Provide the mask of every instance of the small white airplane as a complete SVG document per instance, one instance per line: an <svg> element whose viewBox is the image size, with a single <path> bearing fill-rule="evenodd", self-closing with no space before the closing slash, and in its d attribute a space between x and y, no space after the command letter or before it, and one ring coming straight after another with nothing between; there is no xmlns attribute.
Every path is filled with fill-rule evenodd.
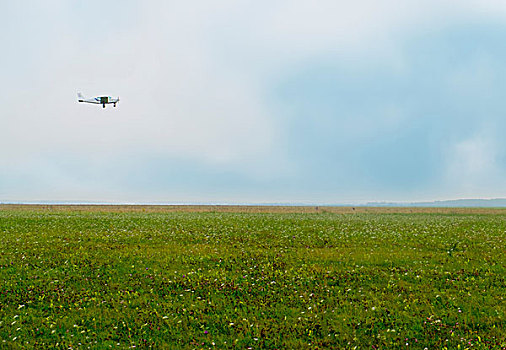
<svg viewBox="0 0 506 350"><path fill-rule="evenodd" d="M91 98L86 98L79 92L77 93L78 97L78 102L90 103L95 104L102 104L104 109L106 106L106 104L113 104L114 108L119 101L119 97L103 96L99 96Z"/></svg>

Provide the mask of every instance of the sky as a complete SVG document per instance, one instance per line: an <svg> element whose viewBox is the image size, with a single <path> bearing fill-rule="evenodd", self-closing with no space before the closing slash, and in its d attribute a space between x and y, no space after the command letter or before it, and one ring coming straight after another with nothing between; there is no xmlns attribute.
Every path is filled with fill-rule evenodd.
<svg viewBox="0 0 506 350"><path fill-rule="evenodd" d="M234 0L196 1L21 0L0 2L0 202L69 201L124 203L307 203L337 204L376 201L409 201L506 197L506 45L506 2L497 0L457 0L259 1ZM117 107L77 103L77 91L87 96L110 95L121 98Z"/></svg>

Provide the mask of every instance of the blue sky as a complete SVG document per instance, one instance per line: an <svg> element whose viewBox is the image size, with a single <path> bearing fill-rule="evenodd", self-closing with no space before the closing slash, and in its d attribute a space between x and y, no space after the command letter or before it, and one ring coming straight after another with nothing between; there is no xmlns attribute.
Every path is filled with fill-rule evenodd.
<svg viewBox="0 0 506 350"><path fill-rule="evenodd" d="M74 1L52 0L43 3L35 1L3 2L0 6L1 79L0 92L0 201L197 202L244 203L249 202L346 203L506 197L506 118L506 51L503 42L506 32L506 4L500 1L357 1L352 4L342 1L196 1L186 4L169 1ZM77 104L77 90L89 95L120 95L121 101L117 108Z"/></svg>

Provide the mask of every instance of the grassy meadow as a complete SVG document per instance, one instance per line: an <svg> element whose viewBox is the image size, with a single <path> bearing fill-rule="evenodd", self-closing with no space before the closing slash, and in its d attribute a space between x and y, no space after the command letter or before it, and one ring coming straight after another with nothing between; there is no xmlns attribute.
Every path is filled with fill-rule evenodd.
<svg viewBox="0 0 506 350"><path fill-rule="evenodd" d="M265 207L186 207L0 206L0 348L170 348L221 349L226 348L333 349L502 349L506 348L505 295L506 209L408 209Z"/></svg>

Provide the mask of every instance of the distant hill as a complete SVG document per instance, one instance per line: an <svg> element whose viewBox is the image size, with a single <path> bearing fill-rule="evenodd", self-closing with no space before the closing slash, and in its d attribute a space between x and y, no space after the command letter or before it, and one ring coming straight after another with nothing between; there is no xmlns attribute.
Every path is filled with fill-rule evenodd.
<svg viewBox="0 0 506 350"><path fill-rule="evenodd" d="M494 199L466 199L448 200L425 202L412 202L408 203L404 202L370 202L365 205L368 206L381 206L404 207L506 207L506 198L498 198Z"/></svg>

